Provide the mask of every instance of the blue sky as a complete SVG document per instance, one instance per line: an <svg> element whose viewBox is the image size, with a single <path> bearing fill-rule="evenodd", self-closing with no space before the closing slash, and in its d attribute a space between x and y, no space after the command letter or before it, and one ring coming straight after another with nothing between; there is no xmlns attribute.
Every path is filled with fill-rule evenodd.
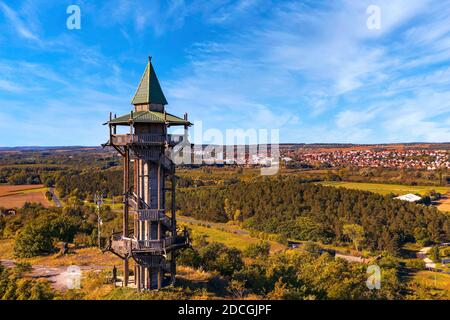
<svg viewBox="0 0 450 320"><path fill-rule="evenodd" d="M35 145L97 145L106 141L108 132L102 124L108 117L110 111L123 115L131 110L130 102L145 66L147 56L152 55L156 70L169 104L168 111L180 115L187 111L192 121L203 120L203 129L280 129L280 142L336 142L367 143L424 141L437 142L450 141L450 2L437 0L331 1L210 0L136 1L115 0L105 1L0 1L0 146ZM66 28L67 6L77 3L81 10L81 30L70 30ZM367 27L367 7L373 4L381 8L381 28L373 31Z"/></svg>

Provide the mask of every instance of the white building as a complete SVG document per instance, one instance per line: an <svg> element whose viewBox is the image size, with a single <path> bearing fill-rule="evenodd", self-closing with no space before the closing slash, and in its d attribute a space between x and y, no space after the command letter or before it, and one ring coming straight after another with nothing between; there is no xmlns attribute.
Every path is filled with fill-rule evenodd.
<svg viewBox="0 0 450 320"><path fill-rule="evenodd" d="M419 196L409 193L411 194L407 194L393 198L395 199L402 200L402 201L415 202L420 201L422 198Z"/></svg>

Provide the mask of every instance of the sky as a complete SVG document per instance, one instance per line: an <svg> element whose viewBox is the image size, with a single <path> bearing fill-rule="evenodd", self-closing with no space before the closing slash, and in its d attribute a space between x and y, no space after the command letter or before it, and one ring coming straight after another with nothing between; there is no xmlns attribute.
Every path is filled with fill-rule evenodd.
<svg viewBox="0 0 450 320"><path fill-rule="evenodd" d="M187 112L197 128L216 130L225 133L227 129L258 129L279 130L280 142L316 143L450 142L450 2L438 0L333 0L272 1L268 0L180 0L162 1L154 0L64 1L0 0L0 146L31 146L98 145L107 141L109 128L102 125L109 117L109 112L126 115L132 108L130 102L150 55L168 103L167 111L180 116ZM80 10L80 29L69 29L67 7L77 5Z"/></svg>

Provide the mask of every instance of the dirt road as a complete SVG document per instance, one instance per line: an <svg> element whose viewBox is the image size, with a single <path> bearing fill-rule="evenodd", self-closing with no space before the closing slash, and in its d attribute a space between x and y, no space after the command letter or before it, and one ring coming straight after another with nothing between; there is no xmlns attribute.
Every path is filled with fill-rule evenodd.
<svg viewBox="0 0 450 320"><path fill-rule="evenodd" d="M53 187L51 187L50 186L49 191L52 195L52 198L55 204L55 206L59 208L63 206L62 205L60 201L55 192Z"/></svg>

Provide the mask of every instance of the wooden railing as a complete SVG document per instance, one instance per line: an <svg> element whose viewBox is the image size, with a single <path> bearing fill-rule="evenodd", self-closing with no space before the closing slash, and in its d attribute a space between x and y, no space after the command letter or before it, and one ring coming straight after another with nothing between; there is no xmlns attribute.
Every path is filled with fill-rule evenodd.
<svg viewBox="0 0 450 320"><path fill-rule="evenodd" d="M116 134L111 136L111 144L114 145L118 145L120 146L130 144L132 140L132 135L128 134Z"/></svg>
<svg viewBox="0 0 450 320"><path fill-rule="evenodd" d="M170 247L175 245L182 246L188 244L188 238L185 236L173 236L165 238L158 240L137 240L133 238L117 235L112 237L112 249L119 253L125 254L135 250L165 251L166 249L170 249Z"/></svg>
<svg viewBox="0 0 450 320"><path fill-rule="evenodd" d="M114 145L118 145L139 144L164 144L167 140L167 136L160 134L114 134L111 138L111 143Z"/></svg>
<svg viewBox="0 0 450 320"><path fill-rule="evenodd" d="M137 212L138 216L138 220L145 220L156 221L164 217L165 215L165 210L161 209L138 209Z"/></svg>
<svg viewBox="0 0 450 320"><path fill-rule="evenodd" d="M140 134L138 135L133 135L133 140L132 138L133 143L141 143L158 144L162 144L166 142L167 141L167 137L166 135L158 134Z"/></svg>
<svg viewBox="0 0 450 320"><path fill-rule="evenodd" d="M169 237L159 240L138 240L137 243L137 248L135 249L149 249L162 250L169 247L174 244L175 244L175 237Z"/></svg>
<svg viewBox="0 0 450 320"><path fill-rule="evenodd" d="M168 135L160 134L113 134L111 137L111 144L116 145L141 144L163 144L167 142L171 147L183 141L185 135L173 134L166 134Z"/></svg>

